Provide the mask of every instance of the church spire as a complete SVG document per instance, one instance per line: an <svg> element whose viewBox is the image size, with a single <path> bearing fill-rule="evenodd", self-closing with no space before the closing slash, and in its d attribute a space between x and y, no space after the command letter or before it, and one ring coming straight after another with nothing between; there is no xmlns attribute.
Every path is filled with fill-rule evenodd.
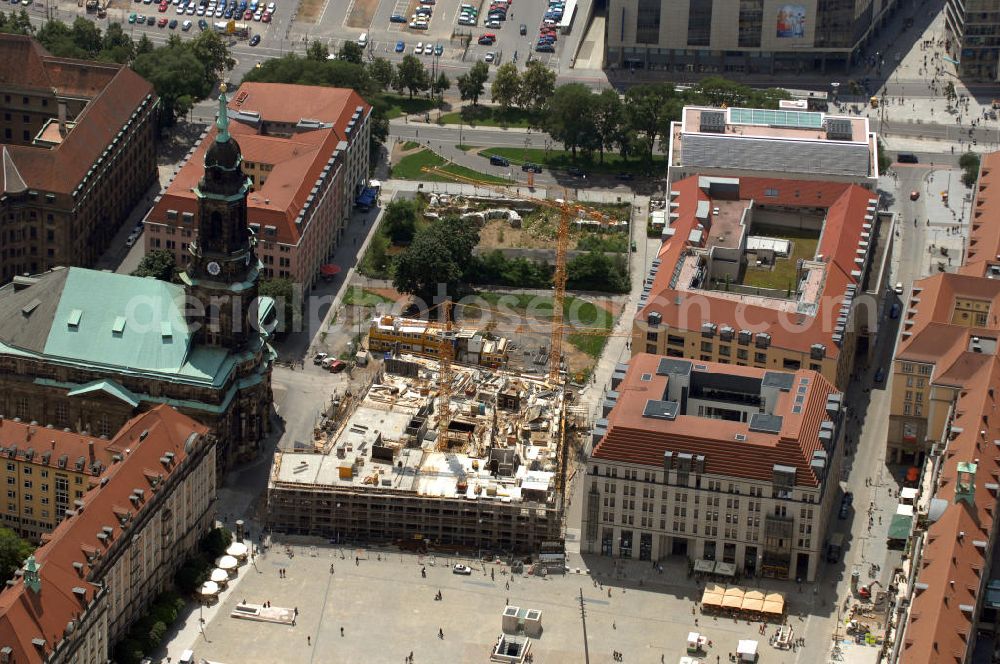
<svg viewBox="0 0 1000 664"><path fill-rule="evenodd" d="M220 86L219 105L218 117L216 123L218 131L216 138L216 142L227 142L230 138L229 129L229 121L227 107L228 100L226 95L227 85L223 82Z"/></svg>

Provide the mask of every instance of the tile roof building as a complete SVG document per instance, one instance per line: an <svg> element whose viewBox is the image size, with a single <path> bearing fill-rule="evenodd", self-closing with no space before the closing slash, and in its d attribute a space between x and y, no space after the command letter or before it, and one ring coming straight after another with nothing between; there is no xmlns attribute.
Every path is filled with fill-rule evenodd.
<svg viewBox="0 0 1000 664"><path fill-rule="evenodd" d="M868 354L879 321L880 294L888 277L886 256L891 255L892 223L877 213L877 196L863 187L849 183L753 178L691 176L671 185L662 246L645 282L633 328L632 351L778 370L806 368L821 373L835 385L844 386L853 368L855 353Z"/></svg>
<svg viewBox="0 0 1000 664"><path fill-rule="evenodd" d="M673 183L693 175L716 176L740 176L827 181L857 184L874 190L878 181L877 139L866 116L837 116L818 111L699 107L690 106L683 109L680 120L672 122L666 141L668 145L668 182Z"/></svg>
<svg viewBox="0 0 1000 664"><path fill-rule="evenodd" d="M813 581L821 558L824 532L837 497L843 447L842 395L818 373L806 370L787 372L679 359L642 353L615 372L603 412L593 432L594 446L587 467L581 552L656 561L671 555L726 562L744 573Z"/></svg>
<svg viewBox="0 0 1000 664"><path fill-rule="evenodd" d="M345 230L358 191L368 183L370 123L371 108L356 92L347 89L272 83L243 83L228 103L229 131L238 141L243 153L242 170L253 181L247 203L247 219L257 239L257 252L262 262L264 279L288 278L308 289L316 280ZM212 127L195 149L146 217L145 250L165 249L173 253L179 266L185 267L190 259L187 251L196 230L197 200L193 190L201 175L201 160L218 132Z"/></svg>
<svg viewBox="0 0 1000 664"><path fill-rule="evenodd" d="M983 640L983 629L992 629L995 618L986 616L988 582L995 577L998 479L1000 475L1000 421L995 413L1000 392L1000 360L998 356L1000 293L1000 154L994 153L983 158L964 264L956 273L938 273L914 283L911 293L904 299L902 328L891 380L892 390L888 444L891 457L923 466L916 520L910 535L899 594L892 660L907 664L967 663L975 660L974 652L993 646Z"/></svg>
<svg viewBox="0 0 1000 664"><path fill-rule="evenodd" d="M124 220L156 180L155 140L158 101L151 85L125 65L54 57L29 37L0 33L0 61L8 64L0 73L0 215L4 220L4 240L0 249L0 284L19 274L35 274L59 265L92 266L107 248Z"/></svg>
<svg viewBox="0 0 1000 664"><path fill-rule="evenodd" d="M229 134L227 117L221 114L215 140L205 153L203 175L196 188L198 234L188 249L190 259L181 284L79 268L58 268L33 277L19 277L0 289L0 415L108 437L134 415L163 403L171 405L212 428L218 440L220 471L236 459L254 457L270 427L272 350L267 342L274 318L274 302L256 294L261 266L246 219L246 201L251 181L240 171L240 146ZM219 103L225 109L225 93Z"/></svg>
<svg viewBox="0 0 1000 664"><path fill-rule="evenodd" d="M66 663L96 664L110 661L111 648L170 581L174 573L214 521L216 478L214 442L207 429L168 406L160 406L129 421L109 443L117 451L108 469L88 483L88 491L66 511L66 517L0 595L0 659L17 664Z"/></svg>
<svg viewBox="0 0 1000 664"><path fill-rule="evenodd" d="M73 500L82 498L92 479L100 475L110 466L115 455L122 453L108 439L84 435L63 429L0 418L0 483L7 488L7 500L0 504L3 525L16 531L25 539L36 542L62 521Z"/></svg>

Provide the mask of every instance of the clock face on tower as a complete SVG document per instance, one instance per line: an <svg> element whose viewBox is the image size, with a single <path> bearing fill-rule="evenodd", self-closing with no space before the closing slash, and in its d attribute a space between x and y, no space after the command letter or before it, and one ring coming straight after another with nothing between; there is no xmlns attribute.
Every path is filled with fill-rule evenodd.
<svg viewBox="0 0 1000 664"><path fill-rule="evenodd" d="M207 264L206 268L210 275L215 276L219 275L221 270L220 266L217 262L213 261Z"/></svg>

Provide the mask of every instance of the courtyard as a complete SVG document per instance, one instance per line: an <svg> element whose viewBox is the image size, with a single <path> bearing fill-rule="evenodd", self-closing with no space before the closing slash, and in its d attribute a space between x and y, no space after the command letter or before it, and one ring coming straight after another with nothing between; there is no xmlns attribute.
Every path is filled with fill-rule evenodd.
<svg viewBox="0 0 1000 664"><path fill-rule="evenodd" d="M750 232L755 236L789 241L791 251L787 257L775 257L773 264L765 264L759 267L748 261L743 280L745 286L795 291L797 284L797 264L799 260L814 260L820 236L815 230L755 224Z"/></svg>
<svg viewBox="0 0 1000 664"><path fill-rule="evenodd" d="M777 627L771 624L761 636L760 624L706 615L695 609L693 600L701 598L701 589L686 575L684 562L664 564L662 571L637 561L596 560L605 571L592 577L578 573L545 576L511 575L506 564L483 564L477 560L364 549L278 544L240 570L240 583L225 594L193 646L196 657L214 663L403 662L412 651L415 662L488 662L490 649L501 633L501 613L507 604L541 611L542 636L530 643L535 662L584 662L580 596L584 601L590 662L611 662L614 650L623 653L622 662L677 662L686 652L687 633L697 630L712 642L701 661L725 663L741 638L758 640L761 663L785 664L812 661L806 648L782 651L769 647L767 638ZM232 619L230 613L242 602L299 610L294 626ZM473 568L470 576L454 574L451 567L458 562ZM813 599L792 590L788 597L794 614L796 602ZM788 621L799 635L806 623L791 616ZM764 585L787 591L795 586L766 580Z"/></svg>

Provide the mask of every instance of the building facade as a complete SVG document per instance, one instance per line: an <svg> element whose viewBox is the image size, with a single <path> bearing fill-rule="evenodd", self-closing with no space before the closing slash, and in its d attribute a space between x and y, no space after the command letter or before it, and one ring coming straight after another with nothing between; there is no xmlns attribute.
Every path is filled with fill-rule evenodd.
<svg viewBox="0 0 1000 664"><path fill-rule="evenodd" d="M961 78L975 81L996 82L1000 79L1000 16L996 3L991 0L947 0L945 4L945 23L948 37L947 44L947 51L957 63L958 73Z"/></svg>
<svg viewBox="0 0 1000 664"><path fill-rule="evenodd" d="M256 296L261 265L255 254L255 240L246 223L246 200L250 181L239 172L240 147L225 129L229 123L223 113L213 145L206 151L204 175L196 190L198 235L189 247L190 262L180 284L78 268L59 268L34 277L18 277L0 290L0 415L108 437L133 416L160 404L169 404L211 427L217 438L220 472L236 460L254 457L270 427L272 349L266 344L275 314L272 300Z"/></svg>
<svg viewBox="0 0 1000 664"><path fill-rule="evenodd" d="M121 452L99 476L92 479L83 498L75 500L64 519L28 561L12 583L0 593L0 659L21 664L45 663L102 664L110 660L112 647L143 614L157 594L168 588L174 573L213 524L216 493L215 443L207 428L167 406L161 406L128 422L110 443Z"/></svg>
<svg viewBox="0 0 1000 664"><path fill-rule="evenodd" d="M585 477L581 553L655 561L675 556L731 563L743 574L813 581L820 563L832 509L838 499L844 420L841 394L818 373L810 371L780 372L641 354L631 358L626 371L613 378L611 395L593 432L594 444Z"/></svg>
<svg viewBox="0 0 1000 664"><path fill-rule="evenodd" d="M700 361L787 371L807 369L820 373L836 386L846 386L858 354L865 358L874 350L884 286L888 273L886 257L891 255L892 224L877 215L877 197L862 186L845 183L758 178L690 176L671 185L662 246L645 283L633 325L631 354L651 353Z"/></svg>
<svg viewBox="0 0 1000 664"><path fill-rule="evenodd" d="M85 436L71 431L4 418L0 423L0 485L6 489L6 500L0 504L4 524L29 541L38 542L44 534L52 531L64 518L73 501L83 498L93 479L100 476L123 451L114 446L107 438Z"/></svg>
<svg viewBox="0 0 1000 664"><path fill-rule="evenodd" d="M18 63L0 73L0 215L5 225L0 241L0 282L7 282L15 275L36 274L57 266L94 266L134 207L157 180L155 141L158 122L158 101L151 85L124 65L53 57L28 36L0 34L0 57L6 63Z"/></svg>
<svg viewBox="0 0 1000 664"><path fill-rule="evenodd" d="M320 270L333 253L345 229L357 194L368 184L371 107L353 90L288 84L243 83L228 103L229 131L239 142L243 157L240 167L249 180L246 216L256 238L256 249L265 279L288 278L308 290L320 276ZM191 259L189 248L195 238L198 201L194 191L201 174L200 162L214 141L218 130L212 127L146 216L145 251L163 249L172 252L178 265L185 268Z"/></svg>
<svg viewBox="0 0 1000 664"><path fill-rule="evenodd" d="M799 0L793 4L777 0L612 0L609 5L606 32L605 67L613 69L651 69L678 74L770 74L816 70L844 71L853 64L897 6L896 0Z"/></svg>

